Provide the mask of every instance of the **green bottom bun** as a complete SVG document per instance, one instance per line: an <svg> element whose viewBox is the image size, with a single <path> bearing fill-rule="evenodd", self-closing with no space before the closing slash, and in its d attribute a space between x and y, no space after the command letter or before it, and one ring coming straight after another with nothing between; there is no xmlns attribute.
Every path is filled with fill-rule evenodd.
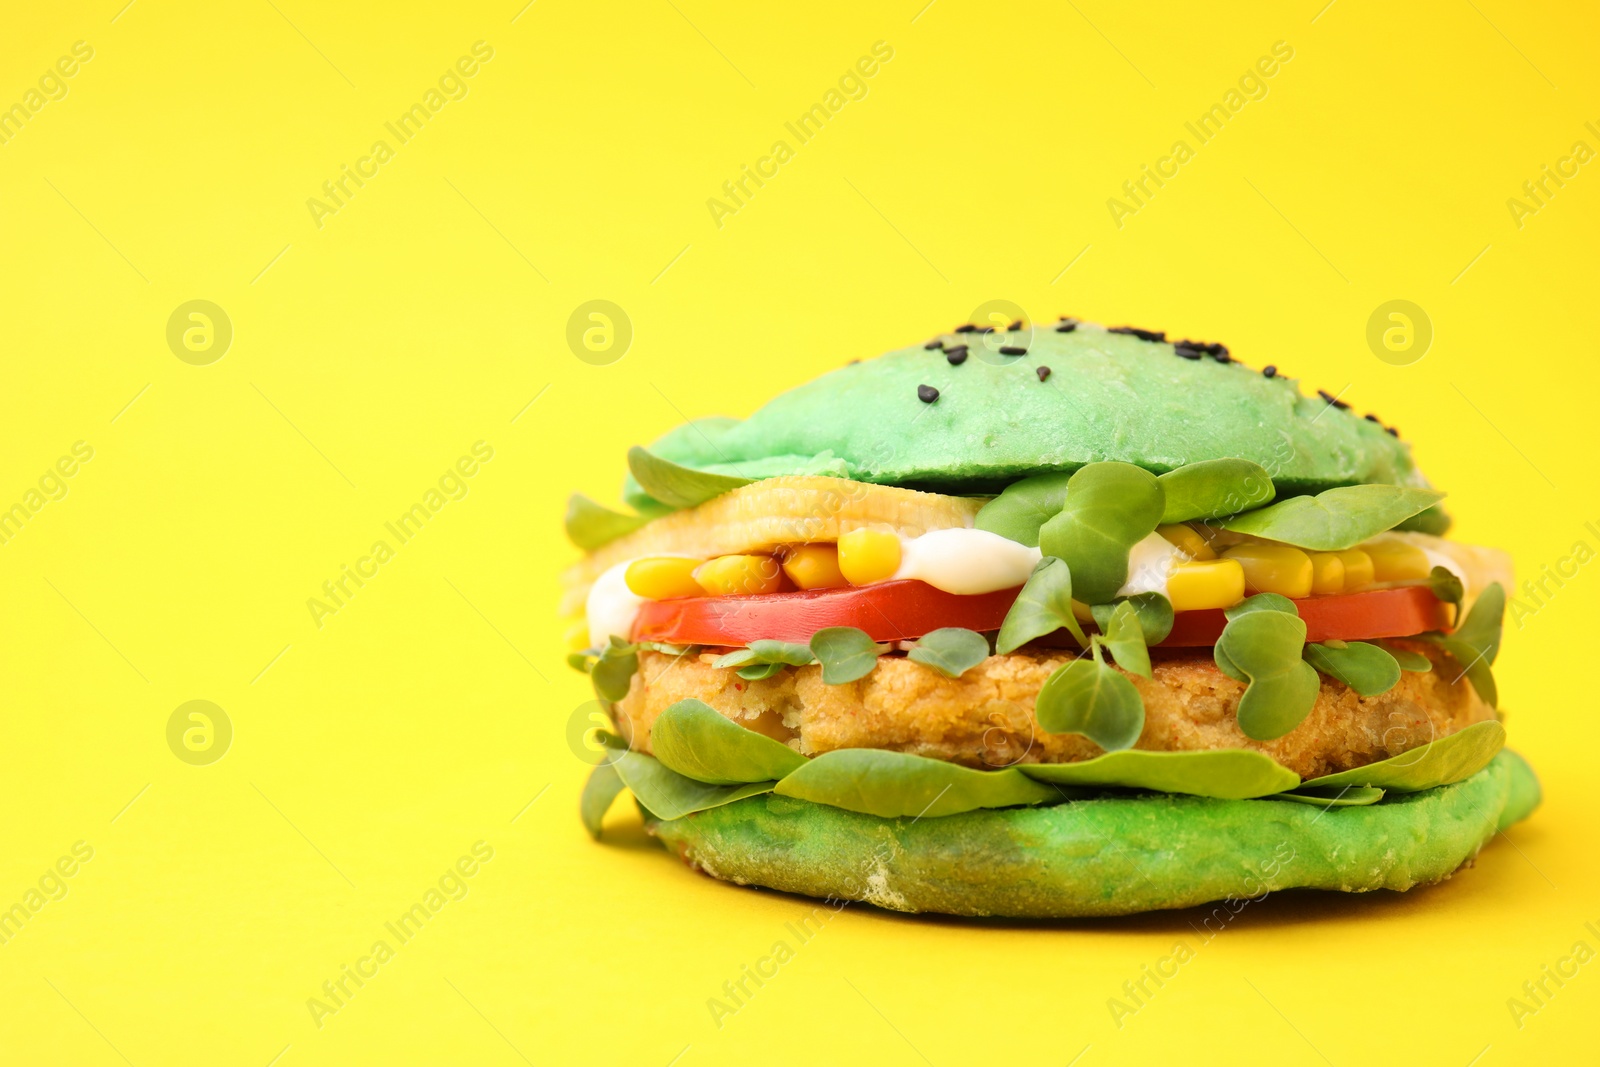
<svg viewBox="0 0 1600 1067"><path fill-rule="evenodd" d="M645 815L648 829L692 866L720 879L838 901L863 901L895 911L1026 918L1109 916L1192 906L1216 900L1256 898L1268 891L1300 887L1343 891L1400 890L1443 880L1467 861L1499 830L1528 816L1540 801L1540 786L1523 758L1503 749L1485 769L1459 783L1415 793L1393 793L1376 805L1325 809L1278 799L1224 800L1162 794L1096 798L1048 807L977 811L934 818L882 818L779 795L756 796L670 821Z"/></svg>

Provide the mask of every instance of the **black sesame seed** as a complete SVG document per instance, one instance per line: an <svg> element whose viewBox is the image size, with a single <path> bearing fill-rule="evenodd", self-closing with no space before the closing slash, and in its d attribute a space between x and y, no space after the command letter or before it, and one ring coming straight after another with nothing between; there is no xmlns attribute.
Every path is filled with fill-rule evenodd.
<svg viewBox="0 0 1600 1067"><path fill-rule="evenodd" d="M1369 413L1364 416L1364 420L1379 424L1381 420L1374 414Z"/></svg>
<svg viewBox="0 0 1600 1067"><path fill-rule="evenodd" d="M1203 342L1191 340L1180 340L1173 343L1179 354L1185 358L1196 359L1202 356L1210 356L1221 363L1227 363L1232 361L1226 346L1213 342Z"/></svg>
<svg viewBox="0 0 1600 1067"><path fill-rule="evenodd" d="M985 326L983 327L978 327L975 331L981 334L990 334L998 331L992 326Z"/></svg>
<svg viewBox="0 0 1600 1067"><path fill-rule="evenodd" d="M1018 331L1023 329L1023 321L1019 319L1012 322L1008 327L1008 331Z"/></svg>
<svg viewBox="0 0 1600 1067"><path fill-rule="evenodd" d="M1350 406L1347 402L1343 402L1335 396L1319 388L1318 395L1329 404L1342 410L1347 410Z"/></svg>
<svg viewBox="0 0 1600 1067"><path fill-rule="evenodd" d="M1130 326L1110 327L1107 332L1131 335L1148 342L1158 342L1165 341L1165 331L1154 331Z"/></svg>
<svg viewBox="0 0 1600 1067"><path fill-rule="evenodd" d="M952 365L959 365L965 362L968 356L968 346L964 345L955 345L945 350L945 356L948 362Z"/></svg>
<svg viewBox="0 0 1600 1067"><path fill-rule="evenodd" d="M978 327L972 324L968 323L960 325L955 328L955 333L969 333L977 331Z"/></svg>
<svg viewBox="0 0 1600 1067"><path fill-rule="evenodd" d="M1055 332L1070 333L1075 331L1078 324L1074 321L1065 321L1055 327Z"/></svg>
<svg viewBox="0 0 1600 1067"><path fill-rule="evenodd" d="M859 359L853 359L848 361L847 365L857 365L862 361Z"/></svg>
<svg viewBox="0 0 1600 1067"><path fill-rule="evenodd" d="M1279 369L1274 365L1267 365L1262 372L1265 377L1270 379L1276 377Z"/></svg>
<svg viewBox="0 0 1600 1067"><path fill-rule="evenodd" d="M940 395L939 390L931 386L923 384L917 387L917 396L922 402L930 404L936 401Z"/></svg>
<svg viewBox="0 0 1600 1067"><path fill-rule="evenodd" d="M1052 372L1050 367L1046 366L1040 366L1036 368L1036 373L1040 381L1042 382L1048 379Z"/></svg>
<svg viewBox="0 0 1600 1067"><path fill-rule="evenodd" d="M929 342L924 345L924 350L935 350L943 348L945 342L941 339L936 339Z"/></svg>
<svg viewBox="0 0 1600 1067"><path fill-rule="evenodd" d="M1016 356L1025 355L1028 350L1026 347L1014 346L1002 346L999 350L1000 354L1010 356Z"/></svg>
<svg viewBox="0 0 1600 1067"><path fill-rule="evenodd" d="M1399 432L1397 428L1391 426L1389 427L1385 427L1385 432L1394 437L1398 438Z"/></svg>

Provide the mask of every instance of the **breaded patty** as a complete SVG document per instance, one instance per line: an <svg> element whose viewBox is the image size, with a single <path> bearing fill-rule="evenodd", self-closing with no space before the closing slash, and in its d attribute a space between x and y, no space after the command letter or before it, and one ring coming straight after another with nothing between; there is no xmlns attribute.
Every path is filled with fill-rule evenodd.
<svg viewBox="0 0 1600 1067"><path fill-rule="evenodd" d="M992 656L956 680L901 656L884 656L867 677L844 685L826 686L817 665L788 669L768 680L744 681L733 670L712 668L713 654L674 656L643 650L628 695L617 705L620 728L636 749L648 752L650 726L661 712L680 699L697 697L731 720L780 740L809 757L840 748L863 747L902 751L981 768L1028 762L1074 762L1102 754L1098 744L1076 734L1048 734L1036 721L1033 710L1038 691L1050 674L1070 657L1065 652L1031 651ZM1431 644L1396 642L1431 658L1432 672L1403 672L1399 684L1381 695L1365 698L1326 676L1311 714L1286 736L1266 742L1246 738L1236 722L1236 708L1245 686L1218 671L1208 651L1164 656L1153 663L1153 679L1129 676L1143 699L1147 718L1135 748L1162 751L1244 748L1262 751L1306 779L1361 766L1405 751L1494 716L1451 660Z"/></svg>

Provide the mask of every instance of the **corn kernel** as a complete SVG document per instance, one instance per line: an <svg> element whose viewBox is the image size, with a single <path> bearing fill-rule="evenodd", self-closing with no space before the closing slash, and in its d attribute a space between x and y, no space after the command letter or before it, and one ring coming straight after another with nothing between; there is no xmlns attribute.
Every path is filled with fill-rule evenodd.
<svg viewBox="0 0 1600 1067"><path fill-rule="evenodd" d="M840 535L837 545L838 564L843 577L853 585L860 586L890 578L900 566L902 549L899 539L893 532L863 528Z"/></svg>
<svg viewBox="0 0 1600 1067"><path fill-rule="evenodd" d="M698 560L674 557L651 557L636 560L629 564L624 574L625 585L636 595L652 600L662 600L685 597L698 597L705 594L692 573L702 562Z"/></svg>
<svg viewBox="0 0 1600 1067"><path fill-rule="evenodd" d="M1344 589L1348 592L1357 590L1372 584L1374 580L1374 567L1372 559L1366 552L1358 549L1350 549L1336 553L1345 566Z"/></svg>
<svg viewBox="0 0 1600 1067"><path fill-rule="evenodd" d="M1184 524L1158 525L1156 532L1186 555L1192 560L1207 561L1216 559L1216 553L1203 536L1193 528Z"/></svg>
<svg viewBox="0 0 1600 1067"><path fill-rule="evenodd" d="M1310 557L1302 550L1286 545L1252 543L1233 546L1224 551L1223 557L1238 561L1243 569L1246 588L1252 593L1275 592L1294 599L1308 596L1311 590L1313 569Z"/></svg>
<svg viewBox="0 0 1600 1067"><path fill-rule="evenodd" d="M1311 593L1318 595L1338 594L1345 590L1345 565L1337 553L1319 552L1310 554L1312 566Z"/></svg>
<svg viewBox="0 0 1600 1067"><path fill-rule="evenodd" d="M699 565L693 572L694 579L709 596L768 594L780 591L783 575L777 562L772 556L734 554L715 558Z"/></svg>
<svg viewBox="0 0 1600 1067"><path fill-rule="evenodd" d="M1374 580L1378 582L1393 582L1426 579L1432 570L1426 556L1420 549L1400 541L1380 541L1364 545L1362 549L1371 559L1374 571Z"/></svg>
<svg viewBox="0 0 1600 1067"><path fill-rule="evenodd" d="M837 588L848 584L840 569L838 549L835 544L820 543L803 545L788 552L783 558L782 570L799 589Z"/></svg>
<svg viewBox="0 0 1600 1067"><path fill-rule="evenodd" d="M1179 564L1168 576L1166 593L1175 611L1181 611L1230 607L1244 598L1245 576L1243 567L1237 560L1226 558L1220 560L1198 561Z"/></svg>

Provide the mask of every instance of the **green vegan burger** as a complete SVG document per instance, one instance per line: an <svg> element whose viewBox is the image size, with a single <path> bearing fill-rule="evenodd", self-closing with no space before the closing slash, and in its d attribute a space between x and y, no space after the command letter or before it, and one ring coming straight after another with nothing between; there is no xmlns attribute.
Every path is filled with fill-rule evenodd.
<svg viewBox="0 0 1600 1067"><path fill-rule="evenodd" d="M1496 833L1537 807L1540 787L1525 761L1506 748L1493 673L1511 567L1504 552L1448 540L1449 519L1395 429L1327 394L1305 396L1294 379L1235 361L1225 346L1064 319L1048 326L962 327L922 344L851 364L779 396L747 419L698 419L629 454L622 512L573 496L566 529L585 557L564 572L565 611L578 620L573 665L589 674L606 719L580 809L594 836L615 796L630 791L650 832L691 866L725 881L910 912L1019 917L1112 916L1295 888L1404 890L1450 877Z"/></svg>

